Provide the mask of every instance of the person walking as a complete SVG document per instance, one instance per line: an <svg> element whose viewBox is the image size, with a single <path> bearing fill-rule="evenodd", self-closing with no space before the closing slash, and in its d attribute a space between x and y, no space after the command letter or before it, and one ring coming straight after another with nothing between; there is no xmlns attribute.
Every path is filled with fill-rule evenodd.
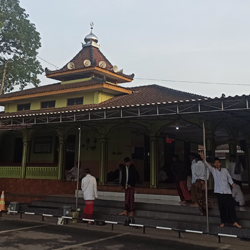
<svg viewBox="0 0 250 250"><path fill-rule="evenodd" d="M212 174L214 178L214 192L217 196L218 203L219 207L221 222L221 223L220 227L224 227L226 222L227 223L232 223L234 227L241 228L241 227L237 222L237 218L233 199L230 184L234 189L235 185L227 169L225 168L221 168L221 163L220 159L216 157L213 162L214 166L214 167L210 166L207 162L203 153L200 154L200 155L204 163L208 169Z"/></svg>
<svg viewBox="0 0 250 250"><path fill-rule="evenodd" d="M200 156L197 154L195 157L196 163L192 165L192 183L193 191L192 196L195 196L192 199L196 200L196 203L190 206L196 207L200 207L199 208L201 215L206 215L206 206L205 187L205 180L209 178L209 172L206 168ZM211 208L211 202L209 198L208 201L208 208Z"/></svg>
<svg viewBox="0 0 250 250"><path fill-rule="evenodd" d="M83 197L85 201L84 213L83 218L86 219L92 219L94 208L94 200L98 198L97 191L97 187L96 178L90 175L90 169L85 169L85 176L82 180L81 186L83 193ZM91 224L91 220L87 223Z"/></svg>
<svg viewBox="0 0 250 250"><path fill-rule="evenodd" d="M243 170L242 164L238 161L237 160L235 155L231 155L230 158L230 162L228 168L228 170L235 184L239 185L242 190L242 173L244 169Z"/></svg>
<svg viewBox="0 0 250 250"><path fill-rule="evenodd" d="M129 157L125 157L127 158L124 158L125 165L122 167L121 182L122 189L126 190L125 191L125 208L124 212L123 212L118 215L128 215L128 213L130 213L129 216L132 217L134 216L134 200L135 186L137 178L136 168L135 167L131 162Z"/></svg>
<svg viewBox="0 0 250 250"><path fill-rule="evenodd" d="M184 162L180 161L178 155L174 155L172 158L172 167L171 165L172 171L175 177L176 187L181 200L180 204L184 204L189 202L191 201L191 197L189 192L187 188L187 179L188 173L187 175L187 170L185 167L185 166Z"/></svg>

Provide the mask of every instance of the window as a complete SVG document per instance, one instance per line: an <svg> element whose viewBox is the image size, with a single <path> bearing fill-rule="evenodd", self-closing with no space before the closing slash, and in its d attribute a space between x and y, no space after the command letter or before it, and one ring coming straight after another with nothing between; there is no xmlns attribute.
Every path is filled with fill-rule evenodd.
<svg viewBox="0 0 250 250"><path fill-rule="evenodd" d="M66 105L70 106L75 105L79 105L83 104L83 97L79 97L81 98L76 98L68 99L68 104Z"/></svg>
<svg viewBox="0 0 250 250"><path fill-rule="evenodd" d="M55 107L55 101L44 101L46 102L41 102L41 107L42 109L47 108L51 108Z"/></svg>
<svg viewBox="0 0 250 250"><path fill-rule="evenodd" d="M29 110L30 110L30 103L28 104L22 104L18 105L18 111Z"/></svg>
<svg viewBox="0 0 250 250"><path fill-rule="evenodd" d="M144 157L145 151L143 147L134 147L133 150L132 155L132 159L140 160L144 160Z"/></svg>
<svg viewBox="0 0 250 250"><path fill-rule="evenodd" d="M34 141L34 153L51 153L52 143L52 138L50 137L36 137Z"/></svg>

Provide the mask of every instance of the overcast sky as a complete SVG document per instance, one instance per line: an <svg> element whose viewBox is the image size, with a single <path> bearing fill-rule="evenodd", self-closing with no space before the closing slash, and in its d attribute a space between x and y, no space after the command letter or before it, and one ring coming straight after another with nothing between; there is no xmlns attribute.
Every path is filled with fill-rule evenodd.
<svg viewBox="0 0 250 250"><path fill-rule="evenodd" d="M57 66L62 67L78 53L85 36L90 32L90 21L95 23L93 32L99 39L101 50L112 63L123 69L126 74L135 73L135 78L161 79L166 80L242 84L249 84L249 86L232 85L232 86L215 84L209 85L198 83L167 82L152 80L135 80L129 84L123 84L123 86L135 86L149 84L157 84L176 89L212 97L219 96L223 93L227 95L235 95L250 94L250 35L249 31L250 23L250 0L235 1L227 0L122 0L20 0L21 7L25 8L31 20L36 26L41 35L42 46L39 52L39 56ZM44 75L40 77L42 86L56 81L47 79ZM53 66L41 61L44 68L55 69Z"/></svg>

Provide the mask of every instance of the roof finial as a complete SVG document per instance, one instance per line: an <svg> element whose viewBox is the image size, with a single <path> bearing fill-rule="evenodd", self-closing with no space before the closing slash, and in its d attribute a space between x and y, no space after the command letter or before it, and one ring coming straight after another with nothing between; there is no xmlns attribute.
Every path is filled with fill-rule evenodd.
<svg viewBox="0 0 250 250"><path fill-rule="evenodd" d="M86 44L83 44L83 48L84 46L88 46L90 45L94 46L98 48L101 46L97 45L98 41L98 39L96 35L92 32L94 24L93 22L90 23L91 29L91 30L90 34L87 35L84 40Z"/></svg>
<svg viewBox="0 0 250 250"><path fill-rule="evenodd" d="M91 35L92 33L92 32L94 24L93 22L90 23L91 29Z"/></svg>

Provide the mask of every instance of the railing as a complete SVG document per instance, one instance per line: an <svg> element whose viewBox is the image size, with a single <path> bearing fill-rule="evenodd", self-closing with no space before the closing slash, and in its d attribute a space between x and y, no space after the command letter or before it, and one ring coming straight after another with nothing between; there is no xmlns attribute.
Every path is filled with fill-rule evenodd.
<svg viewBox="0 0 250 250"><path fill-rule="evenodd" d="M21 167L14 166L10 166L6 167L5 166L1 166L0 169L0 178L21 178Z"/></svg>
<svg viewBox="0 0 250 250"><path fill-rule="evenodd" d="M199 231L183 229L174 228L168 227L154 226L138 224L131 224L131 222L126 223L115 221L98 220L81 218L76 218L69 216L63 216L51 214L46 214L27 211L14 211L10 209L8 212L7 211L1 211L0 209L0 217L2 217L2 214L5 212L8 214L20 214L20 218L23 219L23 215L27 215L31 216L32 215L36 215L41 216L43 222L47 216L48 217L62 218L65 222L67 225L71 220L75 220L79 222L90 222L95 223L96 221L99 225L100 221L103 225L108 224L112 225L111 226L111 230L114 230L114 226L116 225L120 225L133 227L138 228L142 228L142 233L146 235L146 228L156 229L159 230L174 231L178 233L178 238L182 238L184 237L182 233L202 234L207 235L217 236L218 238L218 243L221 243L221 238L223 237L236 238L249 241L249 239L250 239L248 235L241 236L237 235L237 231L234 231L235 234L215 233L203 231ZM217 248L220 249L224 249L222 248Z"/></svg>
<svg viewBox="0 0 250 250"><path fill-rule="evenodd" d="M58 167L26 167L26 178L31 179L57 179L58 177Z"/></svg>

